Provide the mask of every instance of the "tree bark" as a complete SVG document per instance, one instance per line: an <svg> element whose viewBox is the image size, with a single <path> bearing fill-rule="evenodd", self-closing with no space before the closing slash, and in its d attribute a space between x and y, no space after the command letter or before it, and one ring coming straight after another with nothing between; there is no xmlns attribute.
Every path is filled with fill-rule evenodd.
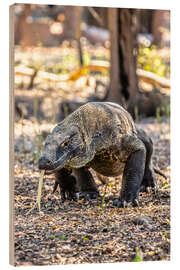
<svg viewBox="0 0 180 270"><path fill-rule="evenodd" d="M65 22L64 27L63 40L66 39L71 40L75 40L77 41L77 45L79 58L80 65L83 65L83 61L81 43L80 44L81 30L80 28L81 26L81 21L83 9L83 7L79 6L66 6L65 9Z"/></svg>
<svg viewBox="0 0 180 270"><path fill-rule="evenodd" d="M139 14L139 33L150 33L148 34L152 33L152 22L154 10L146 9L140 9L138 10L137 8L137 10Z"/></svg>
<svg viewBox="0 0 180 270"><path fill-rule="evenodd" d="M29 4L24 4L24 8L17 21L15 32L15 44L17 44L21 43L22 40L25 34L26 30L26 20L29 15L30 15L31 11L31 5ZM22 43L21 45L23 45Z"/></svg>
<svg viewBox="0 0 180 270"><path fill-rule="evenodd" d="M110 79L110 89L109 94L107 100L112 101L123 104L126 102L127 106L132 103L137 93L138 89L138 84L136 72L136 56L134 55L134 51L136 47L136 40L135 31L133 27L133 21L132 19L133 11L129 9L123 9L109 8L108 13L109 28L110 32L111 50L111 56Z"/></svg>
<svg viewBox="0 0 180 270"><path fill-rule="evenodd" d="M136 33L134 28L133 27L133 23L132 19L133 11L129 9L119 9L119 32L120 42L119 46L120 56L119 54L120 60L119 59L120 65L120 77L122 89L122 92L129 104L130 103L131 103L136 95L138 90L138 82L136 72L136 57L134 53L137 44L136 43Z"/></svg>
<svg viewBox="0 0 180 270"><path fill-rule="evenodd" d="M118 10L117 8L108 8L108 27L110 34L111 51L111 55L110 64L111 62L110 71L110 85L109 94L107 98L108 101L117 102L122 103L122 97L120 83L120 77L119 48L119 39Z"/></svg>
<svg viewBox="0 0 180 270"><path fill-rule="evenodd" d="M170 21L171 20L167 19L167 15L169 18L169 11L167 10L154 10L153 14L152 25L152 33L154 38L154 42L156 45L160 47L163 46L163 35L162 28L170 29Z"/></svg>

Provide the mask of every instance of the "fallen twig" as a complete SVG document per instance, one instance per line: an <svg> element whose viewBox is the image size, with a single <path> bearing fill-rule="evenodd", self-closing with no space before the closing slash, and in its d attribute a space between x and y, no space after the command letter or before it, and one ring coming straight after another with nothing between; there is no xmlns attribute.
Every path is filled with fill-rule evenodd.
<svg viewBox="0 0 180 270"><path fill-rule="evenodd" d="M37 204L38 208L38 209L40 213L40 204L42 189L43 180L45 171L42 171L41 175L40 176L38 188L38 192L36 201L33 206L27 213L27 215L32 212L32 211L36 206Z"/></svg>

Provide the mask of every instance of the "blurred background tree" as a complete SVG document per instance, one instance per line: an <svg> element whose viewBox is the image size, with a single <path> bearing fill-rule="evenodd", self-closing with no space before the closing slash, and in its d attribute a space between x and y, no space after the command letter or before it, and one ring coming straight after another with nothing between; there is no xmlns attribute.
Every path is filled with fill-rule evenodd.
<svg viewBox="0 0 180 270"><path fill-rule="evenodd" d="M35 89L39 93L39 88L47 87L51 98L54 90L58 93L58 99L54 98L52 103L58 108L57 100L62 105L66 99L69 113L87 101L97 100L101 101L105 100L117 102L127 108L134 118L139 114L147 116L156 115L157 109L163 114L169 103L169 93L170 85L169 81L170 67L170 12L166 10L152 10L117 8L91 7L46 5L23 4L15 4L15 63L16 67L15 71L16 79L20 76L24 78L26 75L31 77L28 89ZM39 97L36 107L41 111L44 103ZM16 86L24 90L24 82L21 77L21 84ZM17 105L22 102L22 95L15 100ZM33 110L26 108L25 118ZM46 86L42 85L42 80L46 81ZM67 75L65 80L61 75ZM69 91L64 89L65 84Z"/></svg>
<svg viewBox="0 0 180 270"><path fill-rule="evenodd" d="M123 104L130 112L134 116L136 108L146 115L155 111L156 104L153 103L157 97L160 107L163 102L164 97L161 93L156 91L149 96L149 100L146 99L146 106L141 107L141 102L144 102L144 97L139 90L137 71L138 59L140 52L138 52L138 47L144 46L143 41L147 43L147 48L153 42L160 47L163 46L163 39L162 30L163 26L169 27L168 20L163 20L167 11L157 10L150 10L124 9L108 8L108 21L109 23L108 28L110 32L111 54L110 83L110 88L107 100L117 102ZM138 36L139 38L139 45L138 42Z"/></svg>
<svg viewBox="0 0 180 270"><path fill-rule="evenodd" d="M138 89L138 85L136 71L136 55L134 52L137 48L137 43L136 39L137 31L137 25L135 25L133 21L133 17L136 16L136 10L124 9L108 8L108 17L110 34L111 52L110 86L110 89L108 99L110 101L119 102L122 104L127 101L132 102L130 101L134 99Z"/></svg>

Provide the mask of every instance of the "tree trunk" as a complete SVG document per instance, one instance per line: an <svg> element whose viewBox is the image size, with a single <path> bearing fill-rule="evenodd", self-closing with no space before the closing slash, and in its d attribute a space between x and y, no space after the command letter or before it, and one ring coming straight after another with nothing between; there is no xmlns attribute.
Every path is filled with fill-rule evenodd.
<svg viewBox="0 0 180 270"><path fill-rule="evenodd" d="M112 101L122 103L122 97L120 83L120 77L119 48L119 36L118 17L118 9L116 8L108 8L108 26L110 34L111 52L111 56L110 63L111 61L110 74L110 85L109 94L107 98L108 101Z"/></svg>
<svg viewBox="0 0 180 270"><path fill-rule="evenodd" d="M65 21L64 28L63 39L74 40L78 41L77 42L77 46L78 50L79 58L80 65L84 64L83 63L82 50L80 41L81 31L80 27L81 25L81 21L83 9L83 7L79 6L66 6L65 9Z"/></svg>
<svg viewBox="0 0 180 270"><path fill-rule="evenodd" d="M80 39L81 37L81 23L82 17L83 7L79 6L77 6L76 9L76 20L77 20L76 24L77 24L75 32L75 38L77 42L78 51L79 59L80 66L83 66L83 55L81 43Z"/></svg>
<svg viewBox="0 0 180 270"><path fill-rule="evenodd" d="M128 107L133 102L136 96L138 89L138 84L136 72L136 57L134 53L136 46L136 40L135 31L133 27L133 10L129 9L123 9L109 8L108 15L110 35L111 47L111 57L110 80L110 89L108 98L108 101L112 101L123 104L125 100Z"/></svg>
<svg viewBox="0 0 180 270"><path fill-rule="evenodd" d="M150 33L148 34L152 33L152 22L154 10L146 9L140 9L138 10L137 8L137 10L139 13L139 31L137 32L142 33Z"/></svg>
<svg viewBox="0 0 180 270"><path fill-rule="evenodd" d="M163 46L163 28L166 29L170 29L170 18L169 20L170 12L167 10L154 10L153 14L152 27L152 32L154 39L155 44L158 46Z"/></svg>
<svg viewBox="0 0 180 270"><path fill-rule="evenodd" d="M30 15L31 11L31 5L29 4L24 4L24 8L17 21L15 28L16 28L15 31L15 44L19 44L19 42L22 46L23 41L22 41L26 32L26 20L29 15Z"/></svg>

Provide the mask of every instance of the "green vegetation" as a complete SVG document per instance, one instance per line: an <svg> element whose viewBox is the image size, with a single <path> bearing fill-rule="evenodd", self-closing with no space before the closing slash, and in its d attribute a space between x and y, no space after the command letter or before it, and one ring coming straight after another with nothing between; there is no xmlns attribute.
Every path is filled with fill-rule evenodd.
<svg viewBox="0 0 180 270"><path fill-rule="evenodd" d="M160 122L161 124L162 119L162 115L167 116L169 119L170 117L170 104L168 104L165 106L157 107L156 112L156 118L159 124Z"/></svg>
<svg viewBox="0 0 180 270"><path fill-rule="evenodd" d="M91 57L90 53L86 52L84 53L83 54L83 62L85 66L88 66L89 65L91 61Z"/></svg>
<svg viewBox="0 0 180 270"><path fill-rule="evenodd" d="M103 210L104 202L107 190L108 185L110 187L114 186L113 185L113 183L111 182L107 183L106 183L104 190L104 193L102 197L101 204L101 212Z"/></svg>
<svg viewBox="0 0 180 270"><path fill-rule="evenodd" d="M133 262L139 262L143 261L142 254L141 255L142 252L140 248L138 247L136 247L136 255L134 259L133 258Z"/></svg>
<svg viewBox="0 0 180 270"><path fill-rule="evenodd" d="M88 241L90 239L86 237L83 238L84 241Z"/></svg>
<svg viewBox="0 0 180 270"><path fill-rule="evenodd" d="M105 185L104 192L101 203L101 210L103 210L104 202L107 189L108 183Z"/></svg>
<svg viewBox="0 0 180 270"><path fill-rule="evenodd" d="M163 236L168 236L166 235L170 232L166 231L164 231L162 232Z"/></svg>
<svg viewBox="0 0 180 270"><path fill-rule="evenodd" d="M139 53L138 58L137 67L147 71L151 71L160 76L169 77L170 75L170 69L169 64L164 62L161 56L159 56L158 50L156 46L154 45L148 48L143 46L142 45L139 49Z"/></svg>
<svg viewBox="0 0 180 270"><path fill-rule="evenodd" d="M66 240L67 238L67 236L66 235L62 235L61 238L62 240Z"/></svg>

